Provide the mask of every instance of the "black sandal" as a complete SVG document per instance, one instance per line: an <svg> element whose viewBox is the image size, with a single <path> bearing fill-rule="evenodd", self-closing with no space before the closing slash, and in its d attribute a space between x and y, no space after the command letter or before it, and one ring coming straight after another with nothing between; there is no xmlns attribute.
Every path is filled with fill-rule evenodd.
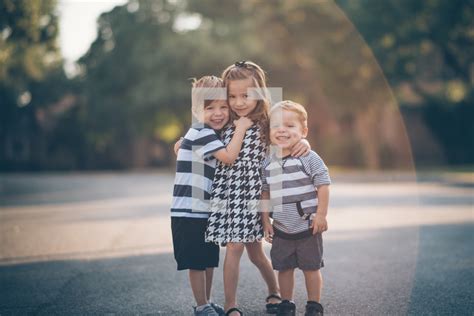
<svg viewBox="0 0 474 316"><path fill-rule="evenodd" d="M232 307L234 308L230 308L225 314L227 316L228 316L233 312L238 312L240 316L243 316L243 312L239 309L236 307Z"/></svg>
<svg viewBox="0 0 474 316"><path fill-rule="evenodd" d="M267 304L266 305L266 313L269 314L276 314L278 311L278 307L280 303L268 303L270 299L275 298L273 299L277 299L281 301L281 297L277 294L270 294L266 299Z"/></svg>

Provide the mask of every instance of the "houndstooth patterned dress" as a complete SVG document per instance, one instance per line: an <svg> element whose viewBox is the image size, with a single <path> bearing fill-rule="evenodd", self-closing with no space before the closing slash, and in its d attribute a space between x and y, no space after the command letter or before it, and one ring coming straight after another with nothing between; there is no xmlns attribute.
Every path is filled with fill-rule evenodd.
<svg viewBox="0 0 474 316"><path fill-rule="evenodd" d="M240 153L233 165L228 166L220 162L217 166L211 192L210 215L206 235L206 241L218 243L237 242L249 242L260 241L263 237L263 229L257 203L260 199L262 185L261 178L261 166L265 157L266 145L261 139L259 127L254 124L246 133ZM224 132L223 139L225 145L229 143L234 133L234 127L230 127Z"/></svg>

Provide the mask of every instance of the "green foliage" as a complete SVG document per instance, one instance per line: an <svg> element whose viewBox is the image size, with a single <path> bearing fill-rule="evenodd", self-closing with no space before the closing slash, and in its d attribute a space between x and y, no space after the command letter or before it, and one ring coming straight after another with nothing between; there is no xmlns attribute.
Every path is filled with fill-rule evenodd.
<svg viewBox="0 0 474 316"><path fill-rule="evenodd" d="M40 165L42 153L37 150L43 140L36 119L36 110L44 106L48 103L57 101L65 92L59 88L69 83L62 73L62 62L56 42L58 31L58 19L55 12L56 1L52 0L31 1L27 0L5 0L0 2L0 143L3 147L0 151L0 161L3 169L16 168L25 169Z"/></svg>
<svg viewBox="0 0 474 316"><path fill-rule="evenodd" d="M371 48L384 72L395 91L401 105L410 107L420 105L425 121L435 137L442 144L448 164L465 164L473 162L474 148L472 144L474 137L474 126L471 121L474 104L474 83L472 71L474 64L474 5L472 1L464 0L445 1L441 0L417 1L404 0L400 1L342 0L336 1L344 10Z"/></svg>
<svg viewBox="0 0 474 316"><path fill-rule="evenodd" d="M474 35L472 31L474 24L474 4L470 1L465 0L445 1L432 0L423 2L406 0L398 1L357 1L343 0L338 2L372 49L391 83L395 84L411 79L411 84L417 84L416 79L423 81L434 81L441 80L446 83L450 80L457 79L469 86L470 78L470 66L474 61ZM419 93L430 94L424 90ZM423 90L423 86L418 89Z"/></svg>
<svg viewBox="0 0 474 316"><path fill-rule="evenodd" d="M23 0L21 1L5 0L0 3L0 31L1 35L0 40L0 79L4 82L8 83L17 88L25 88L29 79L34 79L38 80L42 79L49 69L56 67L60 62L60 57L56 43L56 39L58 32L58 22L54 10L57 1L51 0L33 1Z"/></svg>
<svg viewBox="0 0 474 316"><path fill-rule="evenodd" d="M171 135L180 136L191 121L190 106L191 78L209 74L219 75L216 71L222 69L229 63L237 58L234 40L217 32L211 21L203 21L199 29L181 30L178 21L187 17L189 13L179 3L174 4L164 1L139 1L134 10L130 10L130 6L117 7L110 12L102 15L99 20L99 35L86 55L79 60L83 72L80 79L82 83L84 97L81 111L84 121L90 155L103 154L117 165L126 167L133 163L133 159L125 160L121 158L124 154L133 155L133 149L136 139L145 137L157 142L164 140L169 143L174 141ZM185 124L176 124L181 121Z"/></svg>

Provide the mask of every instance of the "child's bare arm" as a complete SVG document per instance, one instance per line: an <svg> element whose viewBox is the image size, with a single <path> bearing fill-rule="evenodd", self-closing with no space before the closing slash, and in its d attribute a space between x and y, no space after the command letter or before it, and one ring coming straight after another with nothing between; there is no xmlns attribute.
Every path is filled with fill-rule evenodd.
<svg viewBox="0 0 474 316"><path fill-rule="evenodd" d="M270 243L272 243L273 235L274 234L273 227L270 221L270 213L269 200L270 196L268 191L262 191L261 197L262 205L262 210L261 215L264 232L264 236L266 241Z"/></svg>
<svg viewBox="0 0 474 316"><path fill-rule="evenodd" d="M184 138L183 137L179 137L181 138L174 144L174 150L176 156L177 154L179 149Z"/></svg>
<svg viewBox="0 0 474 316"><path fill-rule="evenodd" d="M309 143L306 139L301 139L299 142L294 145L292 149L291 156L295 157L306 156L311 150L311 146Z"/></svg>
<svg viewBox="0 0 474 316"><path fill-rule="evenodd" d="M252 126L253 122L249 119L245 117L242 117L234 121L235 129L234 135L228 145L224 148L217 151L213 154L215 158L222 162L226 164L232 164L236 160L241 149L242 143L245 136L246 130Z"/></svg>
<svg viewBox="0 0 474 316"><path fill-rule="evenodd" d="M318 187L318 206L316 214L313 219L312 226L313 230L313 234L320 233L328 230L328 226L326 218L327 216L329 200L329 185L322 185Z"/></svg>

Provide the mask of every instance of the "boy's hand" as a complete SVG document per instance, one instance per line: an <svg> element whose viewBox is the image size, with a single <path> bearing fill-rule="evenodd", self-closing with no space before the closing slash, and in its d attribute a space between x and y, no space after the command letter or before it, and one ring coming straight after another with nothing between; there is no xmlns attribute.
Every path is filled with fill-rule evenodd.
<svg viewBox="0 0 474 316"><path fill-rule="evenodd" d="M179 137L181 138L174 144L174 150L176 156L177 154L179 149L184 138L183 137Z"/></svg>
<svg viewBox="0 0 474 316"><path fill-rule="evenodd" d="M272 224L269 222L264 222L263 225L264 232L264 236L265 240L269 243L272 243L273 239L273 237L274 233Z"/></svg>
<svg viewBox="0 0 474 316"><path fill-rule="evenodd" d="M253 124L253 121L246 117L241 117L238 119L233 121L234 124L236 128L241 128L245 130L249 129Z"/></svg>
<svg viewBox="0 0 474 316"><path fill-rule="evenodd" d="M306 139L301 139L299 142L294 145L292 149L291 156L296 157L305 156L310 152L311 148L310 144L309 143Z"/></svg>
<svg viewBox="0 0 474 316"><path fill-rule="evenodd" d="M326 231L328 230L328 226L327 222L326 217L317 213L316 214L313 219L312 222L313 235L317 233L321 233Z"/></svg>

